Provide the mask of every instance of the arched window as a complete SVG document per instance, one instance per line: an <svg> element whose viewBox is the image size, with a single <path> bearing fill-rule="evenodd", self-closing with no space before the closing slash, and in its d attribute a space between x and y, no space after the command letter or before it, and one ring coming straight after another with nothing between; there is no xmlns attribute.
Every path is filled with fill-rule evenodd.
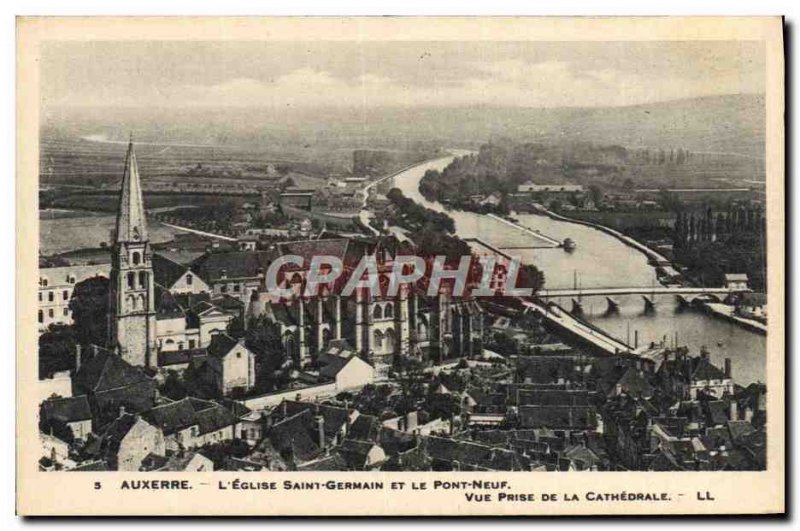
<svg viewBox="0 0 800 531"><path fill-rule="evenodd" d="M143 288L147 286L147 272L143 271L142 271L140 272L139 273L139 287Z"/></svg>
<svg viewBox="0 0 800 531"><path fill-rule="evenodd" d="M65 301L69 299L69 293L67 290L63 290L62 295L63 300L65 300Z"/></svg>
<svg viewBox="0 0 800 531"><path fill-rule="evenodd" d="M51 318L55 317L54 316L54 311L52 308L48 310L48 316Z"/></svg>
<svg viewBox="0 0 800 531"><path fill-rule="evenodd" d="M137 302L138 307L139 307L144 310L147 308L145 301L145 295L141 293L138 297L138 304Z"/></svg>
<svg viewBox="0 0 800 531"><path fill-rule="evenodd" d="M396 343L396 339L394 331L390 329L386 332L385 336L384 349L387 352L394 352Z"/></svg>
<svg viewBox="0 0 800 531"><path fill-rule="evenodd" d="M48 285L48 281L47 277L44 277L40 278L40 285L43 287L47 287Z"/></svg>
<svg viewBox="0 0 800 531"><path fill-rule="evenodd" d="M383 333L379 330L375 330L373 333L373 345L374 349L381 349L383 345Z"/></svg>
<svg viewBox="0 0 800 531"><path fill-rule="evenodd" d="M186 282L187 286L192 286L193 282L193 275L191 274L187 274L185 278L186 278Z"/></svg>
<svg viewBox="0 0 800 531"><path fill-rule="evenodd" d="M128 303L131 310L135 310L136 308L136 300L135 296L131 295L128 298L127 296Z"/></svg>
<svg viewBox="0 0 800 531"><path fill-rule="evenodd" d="M382 309L380 305L376 304L374 307L373 312L373 318L376 319L381 319L383 318L383 314Z"/></svg>
<svg viewBox="0 0 800 531"><path fill-rule="evenodd" d="M385 307L384 312L384 317L387 318L393 318L394 314L393 313L393 305L392 303L388 303Z"/></svg>
<svg viewBox="0 0 800 531"><path fill-rule="evenodd" d="M127 287L132 289L133 287L134 289L135 277L135 273L131 272L128 272L127 277Z"/></svg>
<svg viewBox="0 0 800 531"><path fill-rule="evenodd" d="M330 329L329 328L325 328L322 332L322 339L323 343L322 348L326 348L328 344L332 338L332 333Z"/></svg>
<svg viewBox="0 0 800 531"><path fill-rule="evenodd" d="M428 332L427 328L428 328L426 323L422 321L420 321L418 325L417 334L417 338L419 341L423 341L427 340Z"/></svg>
<svg viewBox="0 0 800 531"><path fill-rule="evenodd" d="M132 261L133 265L137 265L141 263L141 258L140 253L136 251L132 253Z"/></svg>

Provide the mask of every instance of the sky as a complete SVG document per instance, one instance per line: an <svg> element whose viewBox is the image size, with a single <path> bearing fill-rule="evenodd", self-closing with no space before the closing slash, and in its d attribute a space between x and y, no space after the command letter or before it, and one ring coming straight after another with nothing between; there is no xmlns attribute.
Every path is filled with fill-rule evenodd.
<svg viewBox="0 0 800 531"><path fill-rule="evenodd" d="M49 42L43 48L41 66L43 104L46 108L91 107L191 108L260 107L285 108L417 106L566 107L621 106L724 94L764 94L765 84L765 55L762 43L742 41L618 42L196 42L143 41L137 42Z"/></svg>

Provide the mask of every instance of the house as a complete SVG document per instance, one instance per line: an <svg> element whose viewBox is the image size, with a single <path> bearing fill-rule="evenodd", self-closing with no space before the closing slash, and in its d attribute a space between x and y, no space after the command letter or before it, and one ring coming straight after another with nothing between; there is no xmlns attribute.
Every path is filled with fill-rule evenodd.
<svg viewBox="0 0 800 531"><path fill-rule="evenodd" d="M243 312L242 302L224 295L213 296L209 293L173 293L157 285L155 289L157 299L156 312L156 336L158 352L188 350L207 347L213 336L226 330L230 322L237 316L241 316Z"/></svg>
<svg viewBox="0 0 800 531"><path fill-rule="evenodd" d="M167 457L155 454L149 454L143 462L142 468L147 471L197 472L210 471L214 471L214 465L211 459L197 452L181 452Z"/></svg>
<svg viewBox="0 0 800 531"><path fill-rule="evenodd" d="M165 439L162 430L137 414L124 413L108 425L99 442L96 455L106 462L110 470L127 471L139 471L148 456L152 454L162 456L166 455Z"/></svg>
<svg viewBox="0 0 800 531"><path fill-rule="evenodd" d="M143 414L144 418L163 432L166 448L173 451L177 451L181 449L193 449L208 444L232 440L237 436L239 420L230 410L215 402L191 397L186 398L155 407Z"/></svg>
<svg viewBox="0 0 800 531"><path fill-rule="evenodd" d="M273 414L282 417L292 416L303 411L309 411L313 418L313 430L316 435L320 429L325 437L320 441L315 435L315 440L321 448L337 446L346 438L350 425L357 419L358 412L345 408L310 402L284 400Z"/></svg>
<svg viewBox="0 0 800 531"><path fill-rule="evenodd" d="M521 428L549 428L556 432L566 434L587 431L595 431L598 427L598 416L595 406L571 406L536 405L532 406L521 406L518 410L520 424Z"/></svg>
<svg viewBox="0 0 800 531"><path fill-rule="evenodd" d="M87 280L99 277L108 279L111 268L110 262L96 265L76 265L57 267L41 267L39 271L38 306L38 323L39 331L43 332L52 324L63 324L68 325L73 323L72 311L69 306L76 285ZM109 260L106 255L105 260Z"/></svg>
<svg viewBox="0 0 800 531"><path fill-rule="evenodd" d="M644 376L644 372L632 366L627 369L619 380L618 380L609 394L609 396L617 396L623 393L636 397L647 398L652 397L654 392L654 388Z"/></svg>
<svg viewBox="0 0 800 531"><path fill-rule="evenodd" d="M718 368L710 362L707 351L702 350L699 357L689 357L684 349L679 349L674 358L669 357L669 352L665 356L664 361L659 368L657 375L664 390L677 396L683 400L697 400L699 395L711 396L721 398L726 395L734 395L734 385L731 373L731 360L726 357L724 371Z"/></svg>
<svg viewBox="0 0 800 531"><path fill-rule="evenodd" d="M355 350L351 348L346 340L331 340L326 350L319 355L317 360L320 366L319 374L323 379L335 381L337 389L341 391L360 388L375 381L375 369L368 363L356 354Z"/></svg>
<svg viewBox="0 0 800 531"><path fill-rule="evenodd" d="M95 354L78 368L72 382L72 396L86 395L95 418L95 428L100 428L107 422L117 417L121 407L131 413L139 413L151 409L155 403L157 392L157 383L146 375L140 367L134 367L119 356L105 349L94 347Z"/></svg>
<svg viewBox="0 0 800 531"><path fill-rule="evenodd" d="M496 193L493 193L479 201L479 205L484 206L490 206L494 207L500 205L502 198L500 194Z"/></svg>
<svg viewBox="0 0 800 531"><path fill-rule="evenodd" d="M304 409L286 417L273 425L262 442L257 449L258 453L267 454L274 453L290 466L296 466L315 460L321 453L326 444L326 436L322 425L310 409Z"/></svg>
<svg viewBox="0 0 800 531"><path fill-rule="evenodd" d="M343 442L341 446L335 450L344 460L349 470L363 471L368 470L376 470L387 458L385 452L379 445L373 442L363 441L348 439Z"/></svg>
<svg viewBox="0 0 800 531"><path fill-rule="evenodd" d="M255 385L255 355L245 346L244 339L236 340L223 332L212 337L211 343L207 349L208 355L202 359L201 369L206 380L216 388L221 396L229 396L234 390L247 391Z"/></svg>
<svg viewBox="0 0 800 531"><path fill-rule="evenodd" d="M725 288L732 290L748 290L748 275L741 273L729 273L724 275L724 280Z"/></svg>
<svg viewBox="0 0 800 531"><path fill-rule="evenodd" d="M564 193L583 192L583 186L578 184L537 184L531 180L525 181L525 183L518 185L518 193L538 193L542 192L549 193Z"/></svg>
<svg viewBox="0 0 800 531"><path fill-rule="evenodd" d="M86 395L66 398L52 398L42 403L40 410L40 421L46 424L53 422L58 422L68 427L72 432L74 439L86 440L92 431L92 414L89 401Z"/></svg>

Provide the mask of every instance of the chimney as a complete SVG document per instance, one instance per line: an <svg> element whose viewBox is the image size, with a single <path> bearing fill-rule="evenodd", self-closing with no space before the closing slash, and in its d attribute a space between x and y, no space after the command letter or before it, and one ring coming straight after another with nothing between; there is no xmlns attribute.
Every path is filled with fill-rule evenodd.
<svg viewBox="0 0 800 531"><path fill-rule="evenodd" d="M314 419L317 429L318 440L318 444L321 449L325 449L326 445L324 426L324 417L320 415L316 415Z"/></svg>
<svg viewBox="0 0 800 531"><path fill-rule="evenodd" d="M726 378L730 379L732 376L732 367L731 358L725 358L724 363L724 373Z"/></svg>
<svg viewBox="0 0 800 531"><path fill-rule="evenodd" d="M75 372L77 373L81 366L82 360L81 345L76 343L75 348Z"/></svg>
<svg viewBox="0 0 800 531"><path fill-rule="evenodd" d="M749 406L747 406L745 410L744 416L744 420L748 422L751 422L753 417L753 409Z"/></svg>
<svg viewBox="0 0 800 531"><path fill-rule="evenodd" d="M731 397L730 404L729 417L731 421L734 421L739 420L738 417L738 405L736 400L732 398Z"/></svg>

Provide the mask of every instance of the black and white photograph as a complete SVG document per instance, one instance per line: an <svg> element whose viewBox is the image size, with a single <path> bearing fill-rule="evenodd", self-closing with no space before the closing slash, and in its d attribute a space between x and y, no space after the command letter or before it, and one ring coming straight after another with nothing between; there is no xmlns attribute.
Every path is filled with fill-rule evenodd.
<svg viewBox="0 0 800 531"><path fill-rule="evenodd" d="M495 40L465 34L459 39L265 38L90 38L43 38L38 44L35 200L38 298L28 317L36 328L36 379L24 382L36 405L18 414L36 420L38 435L18 456L48 478L71 472L153 473L157 480L178 473L226 472L212 488L280 488L290 491L387 489L393 472L442 473L435 486L443 491L473 488L474 472L527 473L546 481L559 473L651 473L717 473L721 484L739 472L767 472L773 423L784 421L768 408L782 388L782 355L766 346L772 334L783 345L783 288L770 275L784 258L768 258L768 232L784 201L767 188L784 177L770 167L770 68L767 38L696 38ZM596 490L580 497L585 503L670 501L684 494ZM348 472L336 487L294 472ZM535 500L501 487L492 495L518 503ZM278 487L252 486L273 477Z"/></svg>

